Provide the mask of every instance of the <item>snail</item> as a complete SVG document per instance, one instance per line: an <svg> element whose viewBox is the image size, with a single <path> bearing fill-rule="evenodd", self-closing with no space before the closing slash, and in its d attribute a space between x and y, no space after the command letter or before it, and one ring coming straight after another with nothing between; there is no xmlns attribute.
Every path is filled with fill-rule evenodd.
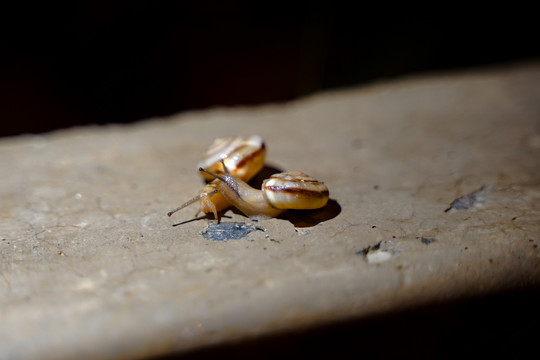
<svg viewBox="0 0 540 360"><path fill-rule="evenodd" d="M213 190L197 196L178 208L170 212L169 215L197 201L201 201L201 210L212 197L221 194L227 202L235 207L249 217L276 217L286 210L291 209L304 210L321 208L327 204L329 196L328 188L321 182L300 171L292 171L275 174L263 181L262 189L258 190L252 187L245 182L231 174L222 159L221 163L225 174L218 174L200 167L199 171L217 179L210 183ZM218 221L217 212L213 212L217 222Z"/></svg>
<svg viewBox="0 0 540 360"><path fill-rule="evenodd" d="M221 138L216 139L207 151L204 160L197 165L217 174L224 174L224 166L226 166L229 172L234 176L242 180L247 182L260 172L264 165L266 150L263 140L258 136L252 136L246 139L239 137L225 139ZM202 211L206 213L213 213L216 220L218 219L217 213L226 209L231 205L218 190L218 186L219 180L203 172L200 172L204 179L209 182L199 194L182 205L168 213L168 216L196 202L200 202L200 206L195 216L197 216Z"/></svg>
<svg viewBox="0 0 540 360"><path fill-rule="evenodd" d="M238 178L229 173L227 167L223 164L225 171L223 175L214 173L201 167L198 170L218 179L217 190L232 205L249 217L257 216L264 217L276 217L284 211L290 209L304 210L321 208L328 202L329 194L328 188L321 182L300 171L292 171L275 174L263 181L262 190L257 190Z"/></svg>
<svg viewBox="0 0 540 360"><path fill-rule="evenodd" d="M322 208L327 204L329 197L328 188L323 183L300 171L292 171L275 174L263 181L261 191L252 187L246 183L263 168L266 151L265 144L259 136L252 136L246 140L240 138L216 139L206 154L206 159L199 164L199 171L205 180L210 181L199 194L177 208L169 212L168 216L199 201L200 205L195 217L202 211L206 213L213 213L215 220L219 222L218 212L226 209L232 205L249 217L275 217L288 209L305 210Z"/></svg>

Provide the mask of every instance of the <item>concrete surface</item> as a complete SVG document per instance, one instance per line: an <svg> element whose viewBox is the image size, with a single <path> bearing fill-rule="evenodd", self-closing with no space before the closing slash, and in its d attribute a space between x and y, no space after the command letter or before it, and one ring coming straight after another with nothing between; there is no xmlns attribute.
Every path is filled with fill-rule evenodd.
<svg viewBox="0 0 540 360"><path fill-rule="evenodd" d="M0 139L0 201L0 359L140 358L376 314L404 307L540 284L540 63L409 78L316 95L290 103L247 108L220 108L141 122L134 125L75 128L38 136L24 136ZM240 239L216 242L205 238L211 220L191 220L197 208L186 208L169 219L165 213L197 193L202 185L195 165L215 137L260 134L268 145L267 167L285 170L299 169L327 183L332 199L326 209L288 214L280 218L254 222L230 210L222 222L237 222L255 228Z"/></svg>

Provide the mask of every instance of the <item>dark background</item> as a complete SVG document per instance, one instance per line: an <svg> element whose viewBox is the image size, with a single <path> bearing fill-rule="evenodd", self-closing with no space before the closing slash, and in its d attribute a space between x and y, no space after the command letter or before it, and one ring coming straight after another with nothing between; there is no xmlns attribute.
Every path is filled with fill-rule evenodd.
<svg viewBox="0 0 540 360"><path fill-rule="evenodd" d="M60 3L20 1L0 9L1 42L0 47L0 136L43 132L64 127L94 123L131 122L149 117L169 115L183 110L222 106L246 105L290 100L321 90L353 85L420 72L495 64L532 59L539 56L537 20L534 11L514 3L475 9L470 6L441 3L437 8L402 9L386 3L381 6L357 2L353 5L327 1L291 2L264 2L255 6L253 2L209 2L199 3L168 1L79 1Z"/></svg>

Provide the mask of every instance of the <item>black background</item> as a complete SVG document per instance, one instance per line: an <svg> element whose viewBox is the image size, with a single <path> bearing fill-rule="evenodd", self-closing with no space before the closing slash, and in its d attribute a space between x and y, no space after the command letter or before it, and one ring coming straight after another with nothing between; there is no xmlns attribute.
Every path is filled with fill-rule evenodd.
<svg viewBox="0 0 540 360"><path fill-rule="evenodd" d="M325 1L293 2L209 2L199 3L168 1L120 1L28 2L20 1L0 9L2 41L0 45L0 136L43 132L58 128L93 123L130 122L150 117L168 115L184 110L223 106L246 105L290 100L321 90L353 85L420 72L495 64L532 59L540 55L535 12L516 3L472 9L470 5L442 3L436 7L397 8L392 4L344 3Z"/></svg>

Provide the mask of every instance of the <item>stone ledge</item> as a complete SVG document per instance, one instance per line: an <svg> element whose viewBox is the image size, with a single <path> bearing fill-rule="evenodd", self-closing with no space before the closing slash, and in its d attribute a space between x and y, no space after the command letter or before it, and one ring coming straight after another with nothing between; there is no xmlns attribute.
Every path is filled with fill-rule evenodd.
<svg viewBox="0 0 540 360"><path fill-rule="evenodd" d="M42 135L0 139L0 162L3 166L0 215L0 358L103 358L151 356L381 313L409 306L489 293L519 286L538 285L540 278L539 222L540 204L540 65L530 65L419 77L320 94L287 104L190 112L164 119L152 119L132 125L76 128ZM202 236L208 220L189 221L196 209L186 209L169 219L165 213L197 193L202 186L195 165L215 137L260 134L268 145L267 166L283 169L300 169L324 181L330 189L333 208L256 222L265 231L252 231L243 238L225 242L209 241ZM224 222L252 223L242 215L229 211ZM469 195L460 206L453 201Z"/></svg>

